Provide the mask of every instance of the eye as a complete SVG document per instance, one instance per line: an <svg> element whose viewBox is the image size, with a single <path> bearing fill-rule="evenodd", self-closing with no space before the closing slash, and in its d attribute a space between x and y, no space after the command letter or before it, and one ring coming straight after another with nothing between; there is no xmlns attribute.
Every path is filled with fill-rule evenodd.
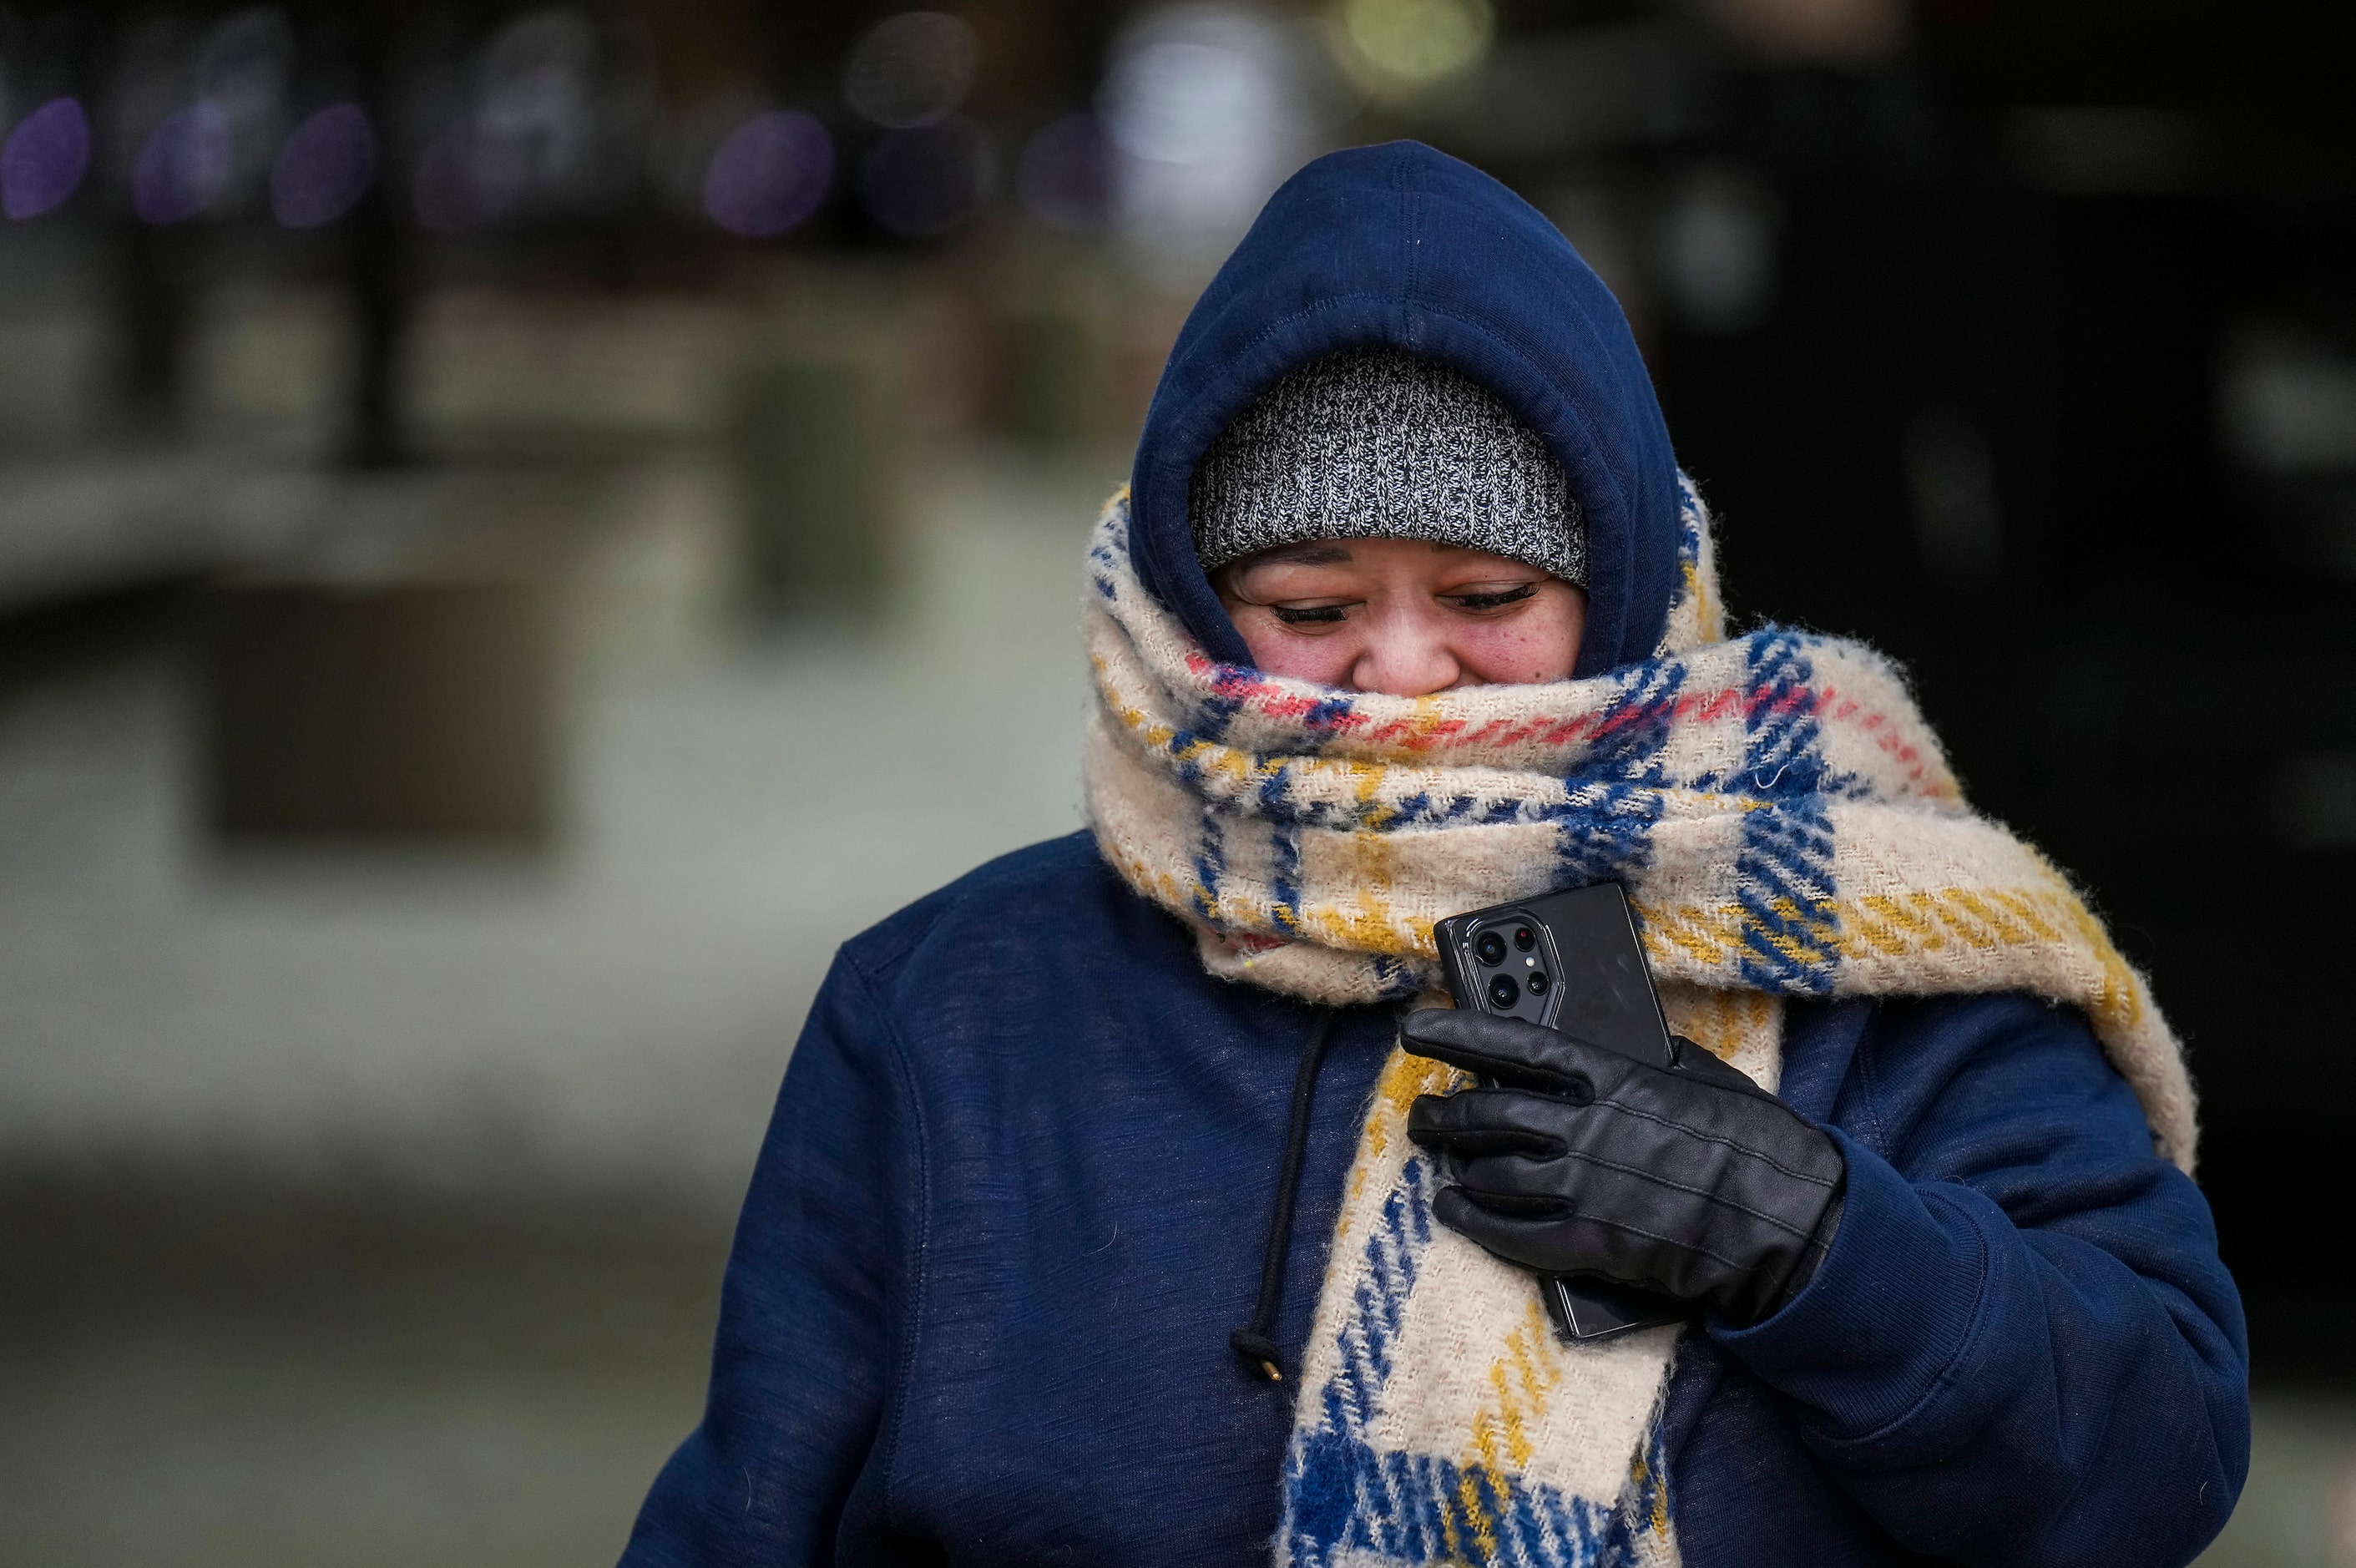
<svg viewBox="0 0 2356 1568"><path fill-rule="evenodd" d="M1497 608L1531 598L1539 585L1534 582L1523 584L1514 588L1494 592L1448 596L1459 608L1475 611Z"/></svg>
<svg viewBox="0 0 2356 1568"><path fill-rule="evenodd" d="M1288 625L1333 624L1343 622L1348 607L1344 604L1301 607L1277 606L1269 607L1271 613L1282 623Z"/></svg>

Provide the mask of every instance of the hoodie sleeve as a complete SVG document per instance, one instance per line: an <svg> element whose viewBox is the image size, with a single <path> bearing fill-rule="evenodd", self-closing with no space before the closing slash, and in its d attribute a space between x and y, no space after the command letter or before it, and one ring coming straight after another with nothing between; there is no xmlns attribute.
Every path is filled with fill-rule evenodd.
<svg viewBox="0 0 2356 1568"><path fill-rule="evenodd" d="M845 1520L879 1513L888 1457L884 1407L895 1352L905 1342L921 1244L922 1162L908 1079L899 1049L856 968L839 955L795 1048L740 1219L724 1281L706 1410L701 1423L664 1466L642 1507L622 1561L624 1568L686 1568L835 1562Z"/></svg>
<svg viewBox="0 0 2356 1568"><path fill-rule="evenodd" d="M2184 1564L2223 1526L2248 1466L2247 1348L2239 1296L2220 1259L2207 1203L2189 1177L2155 1155L2138 1106L2078 1015L2015 995L1884 1004L1861 1042L1831 1120L1849 1166L1846 1213L1818 1275L1782 1313L1749 1329L1711 1328L1717 1341L1794 1404L1803 1437L1843 1488L1906 1548L1965 1564L2104 1563L2125 1568Z"/></svg>

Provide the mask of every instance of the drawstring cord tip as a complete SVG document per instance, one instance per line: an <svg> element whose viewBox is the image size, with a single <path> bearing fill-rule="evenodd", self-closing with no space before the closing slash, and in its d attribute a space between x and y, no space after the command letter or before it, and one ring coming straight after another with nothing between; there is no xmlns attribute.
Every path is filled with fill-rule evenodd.
<svg viewBox="0 0 2356 1568"><path fill-rule="evenodd" d="M1280 1351L1271 1338L1250 1328L1242 1328L1230 1333L1230 1348L1248 1363L1255 1364L1270 1381L1280 1382L1282 1379L1280 1364Z"/></svg>

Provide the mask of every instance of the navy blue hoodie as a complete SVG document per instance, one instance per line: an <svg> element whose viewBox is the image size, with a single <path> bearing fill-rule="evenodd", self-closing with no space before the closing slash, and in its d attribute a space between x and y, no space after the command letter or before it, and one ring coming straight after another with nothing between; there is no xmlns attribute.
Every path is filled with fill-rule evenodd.
<svg viewBox="0 0 2356 1568"><path fill-rule="evenodd" d="M1291 1399L1229 1352L1227 1332L1251 1316L1295 1069L1313 1009L1205 974L1190 932L1125 887L1079 834L990 864L844 945L796 1048L743 1212L725 1283L707 1414L657 1479L623 1561L632 1568L738 1563L1238 1564L1268 1561ZM1762 1325L1687 1334L1662 1421L1677 1531L1688 1564L2089 1563L2148 1568L2188 1563L2227 1518L2247 1467L2246 1349L2240 1309L2199 1189L2155 1154L2138 1106L2077 1015L2018 995L1795 1004L1789 1007L1783 1097L1832 1131L1849 1163L1847 1207L1830 1254L1804 1293ZM1647 378L1611 296L1541 218L1492 179L1404 143L1320 159L1281 190L1188 321L1155 401L1136 464L1136 512L1151 584L1214 652L1239 659L1240 643L1193 560L1184 480L1218 426L1282 370L1335 348L1378 340L1448 360L1494 389L1553 444L1594 531L1587 671L1649 654L1674 572L1674 462ZM1395 1017L1373 1007L1343 1012L1317 1094L1275 1338L1299 1366L1346 1166Z"/></svg>

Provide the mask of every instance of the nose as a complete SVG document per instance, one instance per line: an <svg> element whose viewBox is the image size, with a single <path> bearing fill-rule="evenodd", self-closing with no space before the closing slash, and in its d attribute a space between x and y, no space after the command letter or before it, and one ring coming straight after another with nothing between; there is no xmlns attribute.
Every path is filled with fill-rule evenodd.
<svg viewBox="0 0 2356 1568"><path fill-rule="evenodd" d="M1418 611L1437 607L1420 607L1417 609L1398 608L1373 618L1365 642L1349 671L1354 690L1406 697L1420 696L1452 687L1462 675L1462 667L1436 616Z"/></svg>

